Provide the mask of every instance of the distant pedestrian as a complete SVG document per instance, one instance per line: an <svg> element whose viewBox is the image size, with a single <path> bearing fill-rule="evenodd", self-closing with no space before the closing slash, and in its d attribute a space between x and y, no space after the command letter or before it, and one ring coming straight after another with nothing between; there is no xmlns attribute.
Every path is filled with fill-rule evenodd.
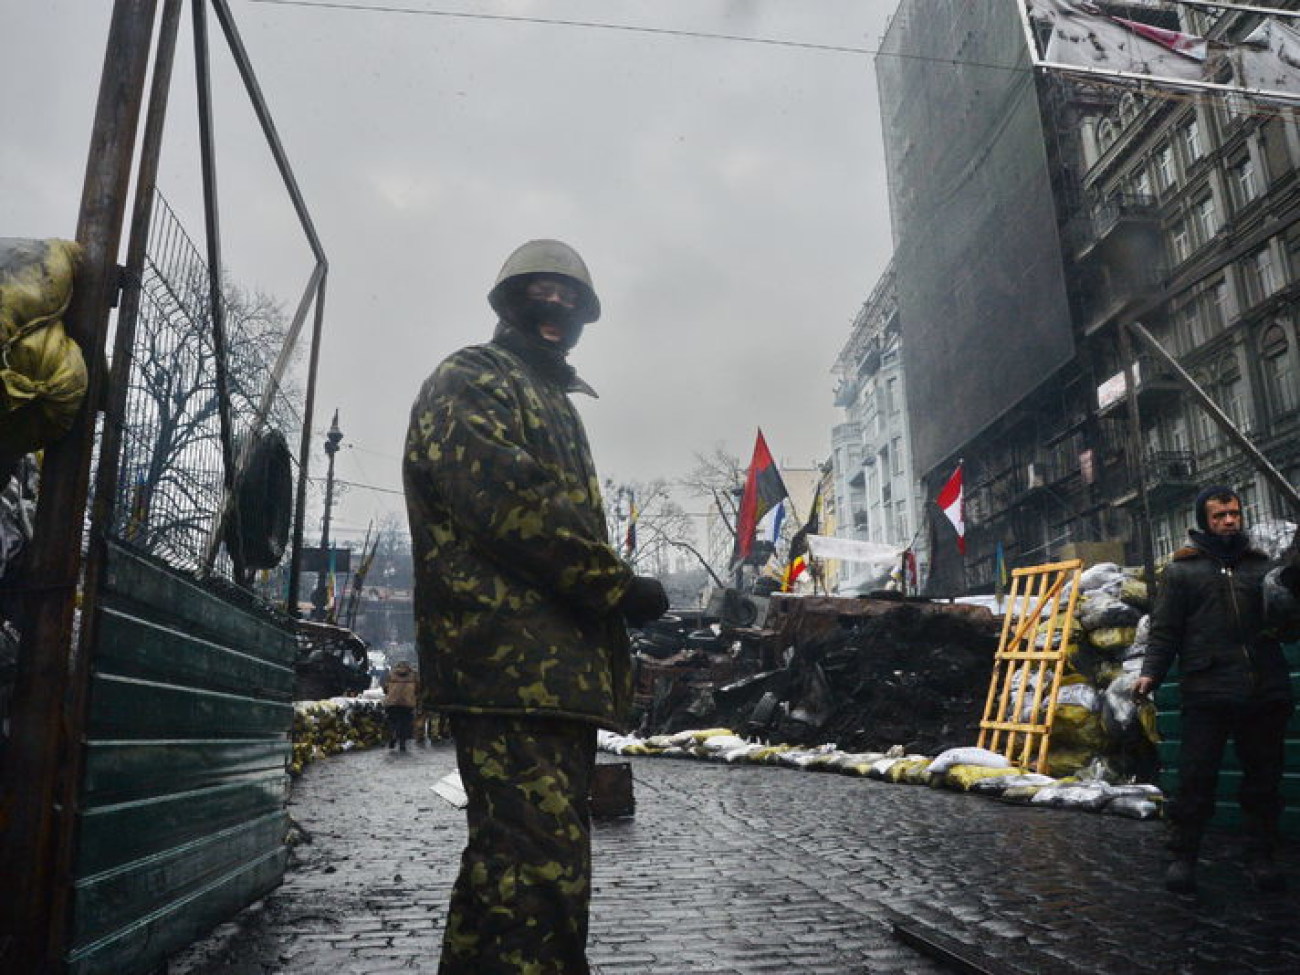
<svg viewBox="0 0 1300 975"><path fill-rule="evenodd" d="M1281 648L1281 637L1294 638L1300 607L1296 570L1274 566L1267 555L1252 547L1244 529L1241 499L1230 487L1218 486L1203 490L1194 504L1198 528L1189 530L1191 544L1176 551L1162 575L1152 613L1149 646L1134 694L1144 700L1159 686L1177 658L1182 714L1178 791L1168 805L1170 861L1164 883L1171 892L1188 893L1195 889L1195 869L1205 829L1213 814L1220 765L1228 737L1233 738L1243 775L1239 795L1246 846L1246 870L1257 887L1270 892L1285 889L1287 880L1276 865L1275 854L1283 802L1280 788L1284 766L1285 730L1294 707L1288 664Z"/></svg>
<svg viewBox="0 0 1300 975"><path fill-rule="evenodd" d="M418 698L418 679L415 671L407 661L400 661L386 676L382 684L385 694L385 708L390 730L389 748L397 748L401 751L406 751L407 743L412 737L413 716Z"/></svg>
<svg viewBox="0 0 1300 975"><path fill-rule="evenodd" d="M659 581L635 575L610 543L596 469L571 393L591 391L566 360L586 324L597 320L601 309L584 261L559 240L536 240L522 245L508 258L487 298L499 319L492 341L455 352L428 378L413 406L404 457L404 481L415 565L415 612L421 665L430 704L448 712L467 803L468 839L450 904L439 971L445 975L585 975L591 874L589 797L598 727L621 728L631 702L632 680L627 625L642 626L668 609Z"/></svg>

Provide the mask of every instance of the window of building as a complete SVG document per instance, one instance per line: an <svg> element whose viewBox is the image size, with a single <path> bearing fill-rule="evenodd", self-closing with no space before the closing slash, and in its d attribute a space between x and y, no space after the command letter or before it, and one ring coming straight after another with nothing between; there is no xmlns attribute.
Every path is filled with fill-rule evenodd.
<svg viewBox="0 0 1300 975"><path fill-rule="evenodd" d="M1205 308L1205 318L1211 334L1215 334L1227 327L1229 321L1228 288L1225 278L1220 278L1206 288L1203 294L1203 300Z"/></svg>
<svg viewBox="0 0 1300 975"><path fill-rule="evenodd" d="M1229 182L1234 203L1238 208L1243 207L1255 199L1258 194L1255 166L1249 154L1244 154L1230 163L1228 167Z"/></svg>
<svg viewBox="0 0 1300 975"><path fill-rule="evenodd" d="M1168 426L1168 440L1171 450L1178 452L1187 452L1190 448L1190 443L1186 420L1183 415L1179 414L1173 417Z"/></svg>
<svg viewBox="0 0 1300 975"><path fill-rule="evenodd" d="M1167 144L1157 150L1154 157L1157 188L1161 191L1167 190L1173 186L1175 181L1173 154L1172 150Z"/></svg>
<svg viewBox="0 0 1300 975"><path fill-rule="evenodd" d="M903 475L903 465L904 461L903 454L901 437L893 437L891 443L891 451L893 462L892 473L897 476Z"/></svg>
<svg viewBox="0 0 1300 975"><path fill-rule="evenodd" d="M1178 220L1171 229L1171 248L1173 260L1175 264L1181 263L1189 257L1191 252L1191 240L1186 221Z"/></svg>
<svg viewBox="0 0 1300 975"><path fill-rule="evenodd" d="M1243 385L1239 363L1236 355L1231 352L1222 357L1218 365L1217 374L1218 389L1216 399L1224 412L1242 432L1248 432L1252 428L1250 412L1243 396Z"/></svg>
<svg viewBox="0 0 1300 975"><path fill-rule="evenodd" d="M1260 507L1259 494L1254 484L1241 485L1237 491L1240 500L1245 523L1248 526L1255 524L1262 520Z"/></svg>
<svg viewBox="0 0 1300 975"><path fill-rule="evenodd" d="M1221 441L1223 435L1207 411L1197 406L1189 406L1194 449L1201 454L1211 452ZM1192 378L1199 386L1217 400L1213 378L1205 369L1194 371Z"/></svg>
<svg viewBox="0 0 1300 975"><path fill-rule="evenodd" d="M1138 167L1131 176L1132 193L1136 201L1140 203L1151 199L1153 195L1151 179L1145 167Z"/></svg>
<svg viewBox="0 0 1300 975"><path fill-rule="evenodd" d="M1198 240L1202 243L1210 241L1218 232L1218 220L1213 195L1209 193L1197 200L1193 206L1193 212L1197 227Z"/></svg>
<svg viewBox="0 0 1300 975"><path fill-rule="evenodd" d="M1203 156L1203 149L1198 120L1193 117L1179 130L1179 137L1182 145L1185 163L1188 167Z"/></svg>
<svg viewBox="0 0 1300 975"><path fill-rule="evenodd" d="M1195 301L1189 301L1176 312L1176 325L1175 330L1184 346L1184 351L1190 351L1198 347L1208 339L1208 330L1202 314Z"/></svg>
<svg viewBox="0 0 1300 975"><path fill-rule="evenodd" d="M1192 415L1192 421L1194 441L1197 452L1203 454L1211 451L1218 446L1222 439L1221 432L1210 416L1205 410L1197 407Z"/></svg>
<svg viewBox="0 0 1300 975"><path fill-rule="evenodd" d="M1263 357L1265 379L1272 408L1278 414L1294 411L1300 403L1300 394L1297 390L1298 379L1286 329L1279 323L1274 323L1267 328L1262 338L1261 349Z"/></svg>
<svg viewBox="0 0 1300 975"><path fill-rule="evenodd" d="M1247 299L1251 305L1262 301L1277 290L1279 283L1271 247L1267 244L1245 258L1242 263L1243 280Z"/></svg>
<svg viewBox="0 0 1300 975"><path fill-rule="evenodd" d="M899 412L901 405L898 394L898 382L897 377L891 377L887 380L886 389L886 400L888 411L891 415L897 414Z"/></svg>

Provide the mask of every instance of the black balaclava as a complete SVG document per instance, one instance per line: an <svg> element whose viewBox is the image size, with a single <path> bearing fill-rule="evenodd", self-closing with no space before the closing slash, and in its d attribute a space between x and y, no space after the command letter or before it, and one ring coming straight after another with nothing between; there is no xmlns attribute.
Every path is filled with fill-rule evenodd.
<svg viewBox="0 0 1300 975"><path fill-rule="evenodd" d="M583 329L582 323L570 323L566 330L568 342L562 345L549 342L540 336L539 327L546 314L555 315L556 311L535 307L543 303L530 301L518 293L512 297L498 322L493 338L493 342L510 350L562 385L567 386L574 382L575 370L567 361L568 353L580 337Z"/></svg>

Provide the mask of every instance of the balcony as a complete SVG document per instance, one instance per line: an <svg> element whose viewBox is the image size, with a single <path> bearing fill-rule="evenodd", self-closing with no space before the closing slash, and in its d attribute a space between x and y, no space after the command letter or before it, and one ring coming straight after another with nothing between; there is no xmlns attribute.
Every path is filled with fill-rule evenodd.
<svg viewBox="0 0 1300 975"><path fill-rule="evenodd" d="M1195 494L1198 489L1196 458L1192 451L1148 451L1143 458L1143 469L1148 499L1155 507L1165 507ZM1137 484L1127 472L1117 471L1110 481L1117 491L1110 504L1117 506L1135 503L1140 500Z"/></svg>
<svg viewBox="0 0 1300 975"><path fill-rule="evenodd" d="M1065 229L1066 239L1076 259L1082 262L1098 256L1103 256L1115 249L1126 250L1133 239L1153 238L1158 244L1160 227L1158 208L1154 197L1145 194L1116 193L1102 203L1094 205L1080 212L1068 220Z"/></svg>
<svg viewBox="0 0 1300 975"><path fill-rule="evenodd" d="M1072 289L1085 334L1091 335L1159 295L1164 287L1168 272L1162 262L1119 261L1101 264L1081 272Z"/></svg>
<svg viewBox="0 0 1300 975"><path fill-rule="evenodd" d="M856 400L860 386L858 379L843 379L837 386L834 393L834 406L841 408L850 407Z"/></svg>
<svg viewBox="0 0 1300 975"><path fill-rule="evenodd" d="M1171 370L1163 361L1147 355L1139 355L1133 364L1134 380L1140 408L1145 408L1181 395L1183 389ZM1097 389L1098 414L1103 417L1123 408L1127 402L1124 372L1120 371L1111 377Z"/></svg>

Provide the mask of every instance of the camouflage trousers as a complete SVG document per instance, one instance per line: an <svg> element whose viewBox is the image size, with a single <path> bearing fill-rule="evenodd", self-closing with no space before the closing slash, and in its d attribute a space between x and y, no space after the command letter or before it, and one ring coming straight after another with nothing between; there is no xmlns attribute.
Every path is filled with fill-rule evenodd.
<svg viewBox="0 0 1300 975"><path fill-rule="evenodd" d="M467 796L468 839L450 904L438 975L587 975L586 947L591 881L589 793L595 758L595 727L572 721L455 714L450 717L461 778Z"/></svg>

